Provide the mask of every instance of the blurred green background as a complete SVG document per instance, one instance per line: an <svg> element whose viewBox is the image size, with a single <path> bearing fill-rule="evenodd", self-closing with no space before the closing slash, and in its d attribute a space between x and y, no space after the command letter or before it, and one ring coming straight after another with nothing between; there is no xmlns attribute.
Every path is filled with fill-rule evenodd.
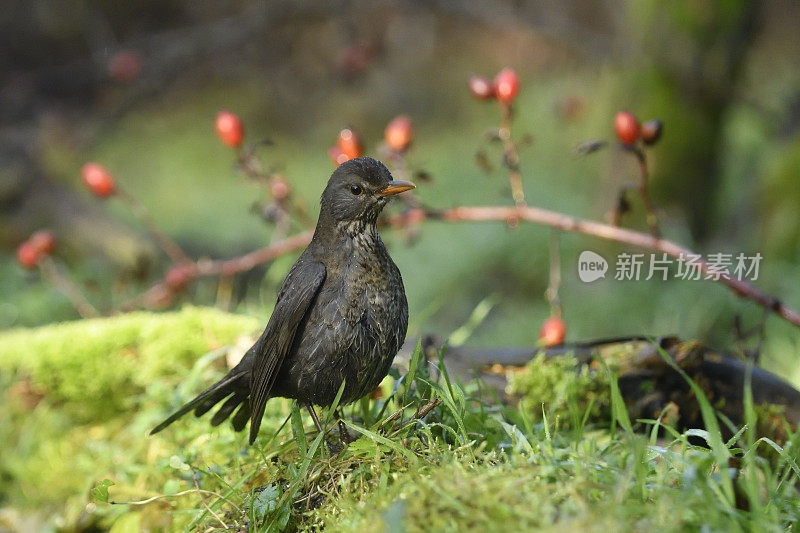
<svg viewBox="0 0 800 533"><path fill-rule="evenodd" d="M233 1L63 2L13 0L0 16L0 329L31 326L78 318L68 301L33 272L22 271L14 260L14 248L37 228L50 227L61 239L57 259L86 288L88 297L99 307L110 307L161 278L170 264L146 239L143 229L117 201L98 201L81 187L79 168L89 160L107 166L121 185L148 206L157 222L194 257L231 257L266 245L272 230L249 209L264 193L234 171L235 156L212 133L216 111L229 108L245 120L248 142L272 141L257 153L266 166L276 166L315 213L320 193L333 168L325 152L345 124L356 127L373 156L388 120L400 113L411 116L417 133L408 161L434 178L417 189L422 202L435 207L512 204L497 150L487 149L496 169L488 178L473 162L486 130L499 122L497 105L472 100L465 86L471 73L490 76L507 65L517 70L523 85L515 105L514 136L532 135L533 142L520 152L525 188L530 204L600 221L613 206L620 186L638 176L633 158L612 148L587 157L574 156L574 147L589 138L613 139L612 120L616 111L629 108L643 120L659 116L666 123L663 139L649 151L653 191L666 236L701 252L762 253L758 287L799 307L800 113L800 5L794 2L741 0L516 2L273 2ZM465 322L478 303L493 294L497 304L466 342L488 346L533 344L549 310L543 294L547 285L549 228L524 224L514 231L499 223L429 223L411 245L387 229L383 234L407 284L413 333L448 335ZM763 310L711 282L579 281L576 272L577 254L589 248L611 259L629 248L567 233L561 238L563 274L561 297L570 340L631 334L676 334L730 348L737 341L731 324L738 314L746 326L758 325ZM293 255L237 278L231 310L265 318ZM766 324L763 364L800 384L797 355L800 332L774 316ZM216 280L199 282L175 304L216 304ZM120 50L137 53L139 72L110 68ZM637 198L625 225L645 230Z"/></svg>

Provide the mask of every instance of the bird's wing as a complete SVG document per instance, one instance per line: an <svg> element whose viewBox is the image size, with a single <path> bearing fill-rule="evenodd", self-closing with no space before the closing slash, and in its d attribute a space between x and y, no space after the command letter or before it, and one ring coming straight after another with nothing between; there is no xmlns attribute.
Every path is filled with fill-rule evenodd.
<svg viewBox="0 0 800 533"><path fill-rule="evenodd" d="M275 308L265 329L255 346L256 354L250 380L250 393L251 421L249 442L253 443L257 435L265 408L275 378L283 360L292 347L298 327L302 323L326 276L325 266L318 262L298 262L290 271L281 288Z"/></svg>

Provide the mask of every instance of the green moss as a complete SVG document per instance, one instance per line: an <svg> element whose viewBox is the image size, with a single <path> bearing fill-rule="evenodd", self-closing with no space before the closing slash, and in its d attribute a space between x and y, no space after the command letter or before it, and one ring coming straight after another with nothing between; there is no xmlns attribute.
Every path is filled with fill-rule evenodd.
<svg viewBox="0 0 800 533"><path fill-rule="evenodd" d="M209 366L203 354L234 342L239 336L256 332L262 319L228 314L215 309L187 307L177 312L158 314L143 312L113 317L64 323L33 329L21 329L0 333L0 392L6 401L0 416L0 438L4 444L0 460L0 502L22 509L43 511L48 523L76 523L88 503L88 492L95 480L107 477L115 480L118 499L134 499L163 485L172 476L168 458L178 450L192 450L208 431L208 424L177 425L157 439L147 439L146 432L161 417L220 376L225 363ZM243 444L230 428L220 428L217 443L204 449L216 460L223 461ZM108 508L100 516L113 516L124 509ZM276 402L270 412L280 411L284 406ZM185 381L189 387L175 387Z"/></svg>
<svg viewBox="0 0 800 533"><path fill-rule="evenodd" d="M711 530L738 530L731 518L731 509L719 504L711 504L702 491L702 487L683 474L691 475L691 461L678 461L668 467L659 461L646 461L639 474L648 476L644 495L631 478L633 464L645 458L628 453L631 441L610 442L584 435L584 444L558 439L550 449L534 441L535 452L521 455L483 454L475 460L455 458L421 466L393 476L387 488L365 494L356 490L341 495L335 504L317 511L315 523L333 531L478 532L493 531L640 531L651 529L662 531L686 531L705 525ZM684 485L692 485L694 490L684 490Z"/></svg>
<svg viewBox="0 0 800 533"><path fill-rule="evenodd" d="M178 312L155 314L143 312L114 317L62 323L34 329L18 329L0 334L0 370L30 382L35 387L43 391L49 404L56 405L82 422L99 421L134 406L137 398L154 380L165 378L171 380L180 375L202 354L233 342L242 334L255 332L261 321L251 317L232 315L208 308L186 307Z"/></svg>
<svg viewBox="0 0 800 533"><path fill-rule="evenodd" d="M587 365L578 366L577 360L574 356L547 357L544 353L540 353L529 362L522 371L511 374L508 389L510 393L520 397L520 407L533 422L540 422L543 418L543 410L547 415L549 423L559 427L575 427L581 424L584 418L588 421L609 420L610 393L609 384L605 373L592 372Z"/></svg>

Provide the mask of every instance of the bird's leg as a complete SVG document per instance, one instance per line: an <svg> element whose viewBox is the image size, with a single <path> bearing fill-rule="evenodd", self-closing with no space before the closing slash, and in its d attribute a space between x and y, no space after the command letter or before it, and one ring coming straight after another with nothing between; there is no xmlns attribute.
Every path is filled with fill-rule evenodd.
<svg viewBox="0 0 800 533"><path fill-rule="evenodd" d="M318 416L312 405L310 403L306 406L309 412L316 427L321 434L325 433L324 429L321 424ZM341 445L333 443L332 441L325 436L324 439L330 455L335 455L339 453L343 448Z"/></svg>
<svg viewBox="0 0 800 533"><path fill-rule="evenodd" d="M352 437L347 428L338 409L333 412L336 417L341 439L345 445L349 444L358 439L353 437Z"/></svg>
<svg viewBox="0 0 800 533"><path fill-rule="evenodd" d="M309 412L316 427L321 434L324 431L317 414L311 404L309 404L306 406Z"/></svg>

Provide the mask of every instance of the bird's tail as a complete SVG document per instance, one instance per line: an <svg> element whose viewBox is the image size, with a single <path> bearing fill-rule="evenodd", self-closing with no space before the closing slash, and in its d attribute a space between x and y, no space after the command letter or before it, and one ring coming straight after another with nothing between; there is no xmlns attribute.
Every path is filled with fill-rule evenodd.
<svg viewBox="0 0 800 533"><path fill-rule="evenodd" d="M232 425L236 431L243 430L250 416L249 387L249 380L247 372L234 368L229 374L200 394L151 430L149 434L152 435L159 432L190 411L194 410L195 416L200 417L222 400L228 398L211 419L211 425L217 426L230 416L238 406L238 410L232 418Z"/></svg>

